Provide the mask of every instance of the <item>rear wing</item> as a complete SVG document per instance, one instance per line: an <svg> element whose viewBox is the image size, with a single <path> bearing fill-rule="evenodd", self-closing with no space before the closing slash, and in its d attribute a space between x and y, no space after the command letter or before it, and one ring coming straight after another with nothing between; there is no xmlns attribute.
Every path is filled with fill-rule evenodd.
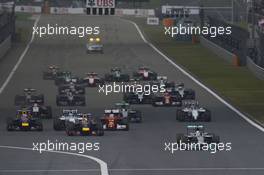
<svg viewBox="0 0 264 175"><path fill-rule="evenodd" d="M120 112L120 110L118 109L107 109L103 112L106 114L119 114Z"/></svg>
<svg viewBox="0 0 264 175"><path fill-rule="evenodd" d="M200 125L189 125L188 124L187 129L192 130L197 130L195 129L203 130L204 128L204 126Z"/></svg>
<svg viewBox="0 0 264 175"><path fill-rule="evenodd" d="M63 109L62 112L64 114L70 113L74 113L74 114L78 113L78 109Z"/></svg>

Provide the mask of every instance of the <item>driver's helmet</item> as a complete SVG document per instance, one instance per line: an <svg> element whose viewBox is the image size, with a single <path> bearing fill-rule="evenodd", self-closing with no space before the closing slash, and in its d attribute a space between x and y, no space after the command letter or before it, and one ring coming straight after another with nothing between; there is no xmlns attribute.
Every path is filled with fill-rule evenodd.
<svg viewBox="0 0 264 175"><path fill-rule="evenodd" d="M144 95L144 92L142 91L140 92L136 91L136 94L140 95Z"/></svg>
<svg viewBox="0 0 264 175"><path fill-rule="evenodd" d="M117 67L112 69L111 70L111 71L116 73L117 72L121 72L121 69Z"/></svg>
<svg viewBox="0 0 264 175"><path fill-rule="evenodd" d="M81 122L82 120L82 123L86 124L88 120L87 116L88 115L84 114L82 116Z"/></svg>
<svg viewBox="0 0 264 175"><path fill-rule="evenodd" d="M165 96L170 96L170 93L169 92L165 92L164 95Z"/></svg>
<svg viewBox="0 0 264 175"><path fill-rule="evenodd" d="M71 90L75 89L75 86L73 82L71 81L69 84L69 86Z"/></svg>
<svg viewBox="0 0 264 175"><path fill-rule="evenodd" d="M201 136L201 133L199 129L198 128L195 132L196 137L197 136Z"/></svg>
<svg viewBox="0 0 264 175"><path fill-rule="evenodd" d="M22 111L21 113L21 117L26 118L28 117L28 112L26 111Z"/></svg>

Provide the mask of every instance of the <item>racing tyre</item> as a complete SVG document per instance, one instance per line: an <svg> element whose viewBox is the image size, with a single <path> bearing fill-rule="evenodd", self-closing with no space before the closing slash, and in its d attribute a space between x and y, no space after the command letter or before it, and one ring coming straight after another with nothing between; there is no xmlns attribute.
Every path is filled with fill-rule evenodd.
<svg viewBox="0 0 264 175"><path fill-rule="evenodd" d="M220 141L220 137L216 135L213 135L212 140L211 144L212 143L219 143Z"/></svg>
<svg viewBox="0 0 264 175"><path fill-rule="evenodd" d="M74 134L74 124L70 122L66 122L65 125L65 129L68 136L73 136Z"/></svg>
<svg viewBox="0 0 264 175"><path fill-rule="evenodd" d="M7 121L7 131L13 131L13 123L11 118L8 118Z"/></svg>
<svg viewBox="0 0 264 175"><path fill-rule="evenodd" d="M195 92L192 90L187 90L186 94L187 92L187 95L185 97L186 100L195 100Z"/></svg>
<svg viewBox="0 0 264 175"><path fill-rule="evenodd" d="M126 124L126 129L125 127L124 131L129 131L129 124Z"/></svg>
<svg viewBox="0 0 264 175"><path fill-rule="evenodd" d="M185 121L184 118L184 112L180 111L182 110L177 110L176 115L176 120L178 120L180 122L184 122Z"/></svg>
<svg viewBox="0 0 264 175"><path fill-rule="evenodd" d="M53 118L52 117L52 110L51 106L47 106L47 112L46 117L49 119Z"/></svg>
<svg viewBox="0 0 264 175"><path fill-rule="evenodd" d="M202 116L205 122L210 122L211 120L211 112L207 110L206 109L205 113L202 114Z"/></svg>
<svg viewBox="0 0 264 175"><path fill-rule="evenodd" d="M176 138L177 143L181 143L179 142L186 143L187 142L186 137L185 138L184 134L178 134L177 133Z"/></svg>
<svg viewBox="0 0 264 175"><path fill-rule="evenodd" d="M64 130L65 129L65 125L64 122L57 118L55 120L54 118L53 125L54 130L59 131Z"/></svg>
<svg viewBox="0 0 264 175"><path fill-rule="evenodd" d="M37 122L38 127L37 130L38 131L43 131L43 124L41 122Z"/></svg>
<svg viewBox="0 0 264 175"><path fill-rule="evenodd" d="M104 130L101 128L96 131L98 137L99 136L104 136Z"/></svg>

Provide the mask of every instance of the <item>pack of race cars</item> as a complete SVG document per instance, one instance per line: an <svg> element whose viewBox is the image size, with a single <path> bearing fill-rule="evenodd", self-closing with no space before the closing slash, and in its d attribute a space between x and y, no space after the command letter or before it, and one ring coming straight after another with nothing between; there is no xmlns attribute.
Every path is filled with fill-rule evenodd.
<svg viewBox="0 0 264 175"><path fill-rule="evenodd" d="M183 83L177 84L168 80L166 76L161 76L147 67L141 67L130 76L128 73L124 73L120 68L116 67L112 69L101 78L96 72L89 72L82 78L75 76L69 71L61 71L58 66L48 66L48 70L43 72L43 80L53 80L58 90L56 97L56 104L63 107L61 116L57 117L52 117L52 110L50 106L45 106L44 94L37 94L35 89L29 88L24 89L23 95L16 95L14 102L16 106L20 106L15 117L7 120L7 131L16 131L20 130L25 131L43 131L42 119L49 119L53 118L53 126L54 130L59 131L64 130L68 136L85 135L103 136L105 130L121 130L128 131L131 123L141 123L143 119L141 111L131 108L131 105L138 104L149 104L155 107L176 107L176 120L180 122L211 122L211 114L210 110L200 106L196 99L194 90L185 88ZM119 82L126 83L135 82L143 82L152 85L156 85L163 86L165 90L164 92L146 94L145 92L127 92L123 93L123 101L115 104L113 108L105 109L101 117L94 116L90 113L80 111L72 108L76 106L86 106L86 96L85 98L86 89L113 82ZM179 134L176 140L184 142L219 142L219 136L212 134L204 133L204 127L200 125L187 126L187 134ZM190 128L195 131L189 132Z"/></svg>

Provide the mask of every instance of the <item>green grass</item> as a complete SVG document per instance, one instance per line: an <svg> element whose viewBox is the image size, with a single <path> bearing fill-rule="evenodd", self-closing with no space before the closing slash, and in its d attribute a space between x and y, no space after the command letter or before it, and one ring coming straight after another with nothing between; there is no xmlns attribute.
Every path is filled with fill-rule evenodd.
<svg viewBox="0 0 264 175"><path fill-rule="evenodd" d="M138 24L148 39L149 40L177 63L181 65L197 77L205 84L219 93L222 96L242 111L249 114L260 122L264 123L264 81L258 79L245 67L235 67L226 62L204 47L200 44L194 44L183 42L178 42L165 36L162 26L148 26L145 22L146 19L130 18Z"/></svg>
<svg viewBox="0 0 264 175"><path fill-rule="evenodd" d="M33 14L25 13L16 13L16 40L17 42L26 43L28 42L31 36L32 28L34 21L31 19L32 15Z"/></svg>
<svg viewBox="0 0 264 175"><path fill-rule="evenodd" d="M29 20L32 15L33 14L28 13L16 12L15 16L16 14L16 20Z"/></svg>

